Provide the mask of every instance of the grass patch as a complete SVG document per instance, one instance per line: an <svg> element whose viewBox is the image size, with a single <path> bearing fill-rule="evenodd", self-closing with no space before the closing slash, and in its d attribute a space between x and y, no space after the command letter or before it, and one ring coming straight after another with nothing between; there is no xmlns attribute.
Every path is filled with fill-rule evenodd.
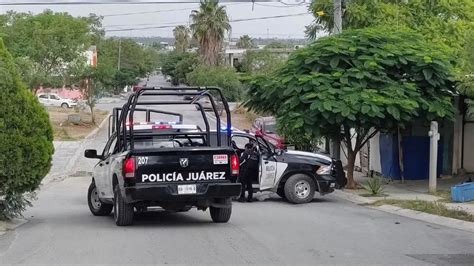
<svg viewBox="0 0 474 266"><path fill-rule="evenodd" d="M443 198L440 200L437 201L439 202L452 203L451 196L451 192L447 190L441 190L434 193L428 193L431 195L437 196Z"/></svg>
<svg viewBox="0 0 474 266"><path fill-rule="evenodd" d="M91 132L108 116L108 112L99 110L95 110L96 125L93 124L91 114L86 110L79 110L59 108L49 107L47 110L49 114L50 122L53 128L54 136L54 140L69 141L79 140L84 138ZM75 124L68 121L68 116L74 114L80 116L81 120L80 122Z"/></svg>
<svg viewBox="0 0 474 266"><path fill-rule="evenodd" d="M423 212L440 216L452 218L472 222L474 222L474 215L472 215L467 212L462 210L448 209L444 203L440 202L432 202L417 200L399 200L385 199L374 202L372 205L378 206L387 205L391 205L406 209L409 209Z"/></svg>

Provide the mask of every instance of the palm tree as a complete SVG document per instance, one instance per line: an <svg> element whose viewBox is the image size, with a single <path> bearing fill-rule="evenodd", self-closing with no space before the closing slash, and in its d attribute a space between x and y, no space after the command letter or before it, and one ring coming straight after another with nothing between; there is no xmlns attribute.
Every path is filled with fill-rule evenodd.
<svg viewBox="0 0 474 266"><path fill-rule="evenodd" d="M236 45L238 47L236 48L245 49L249 49L254 47L254 44L252 39L248 35L244 35L240 37L239 40Z"/></svg>
<svg viewBox="0 0 474 266"><path fill-rule="evenodd" d="M209 65L218 65L219 53L221 50L225 32L230 30L231 28L227 14L224 6L219 6L217 0L201 0L199 10L193 10L190 16L192 23L190 27L194 37L198 40L199 46L199 51L205 64Z"/></svg>
<svg viewBox="0 0 474 266"><path fill-rule="evenodd" d="M181 52L181 53L185 52L188 47L189 47L190 41L190 29L183 25L179 25L173 29L173 33L175 38L175 48L177 52Z"/></svg>

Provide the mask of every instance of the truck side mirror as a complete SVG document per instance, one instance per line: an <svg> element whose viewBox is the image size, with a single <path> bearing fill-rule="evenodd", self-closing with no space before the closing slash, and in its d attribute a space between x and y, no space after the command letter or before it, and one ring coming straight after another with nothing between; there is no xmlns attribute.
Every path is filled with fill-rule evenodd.
<svg viewBox="0 0 474 266"><path fill-rule="evenodd" d="M101 159L101 156L97 154L97 150L89 149L87 149L86 151L85 149L84 156L87 158L97 159Z"/></svg>

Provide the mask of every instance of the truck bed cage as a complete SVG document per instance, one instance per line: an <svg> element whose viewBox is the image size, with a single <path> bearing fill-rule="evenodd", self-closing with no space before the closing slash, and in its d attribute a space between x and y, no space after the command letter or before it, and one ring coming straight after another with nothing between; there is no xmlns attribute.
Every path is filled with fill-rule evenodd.
<svg viewBox="0 0 474 266"><path fill-rule="evenodd" d="M148 105L197 105L204 120L206 133L189 132L188 135L193 136L207 136L206 145L211 147L211 132L207 116L202 106L198 101L202 98L208 98L213 110L216 119L217 145L222 147L221 134L221 121L215 100L211 93L214 92L220 96L226 115L227 126L226 127L227 141L226 145L231 146L231 120L229 106L220 88L214 87L162 87L158 88L152 87L150 88L142 88L131 94L127 102L120 108L114 109L114 118L113 127L117 133L117 138L118 146L125 150L127 146L127 141L130 141L130 149L134 150L134 129L133 116L135 111L145 111L147 115L147 123L151 112L176 115L182 120L182 115L180 114L164 111L153 110L142 108L137 108L137 106ZM147 96L194 96L191 100L171 101L142 101L138 102L138 100ZM182 136L187 134L182 132L168 132L164 133L153 133L154 136L162 135L173 136ZM128 133L127 130L127 121L128 123Z"/></svg>
<svg viewBox="0 0 474 266"><path fill-rule="evenodd" d="M179 120L177 122L181 124L183 121L183 115L179 113L172 112L159 110L142 108L136 108L135 111L139 111L147 113L146 114L145 122L151 122L151 113L155 113L162 114L177 116ZM114 107L113 110L112 114L108 119L108 137L109 137L114 133L116 129L116 125L115 121L122 109L121 107Z"/></svg>

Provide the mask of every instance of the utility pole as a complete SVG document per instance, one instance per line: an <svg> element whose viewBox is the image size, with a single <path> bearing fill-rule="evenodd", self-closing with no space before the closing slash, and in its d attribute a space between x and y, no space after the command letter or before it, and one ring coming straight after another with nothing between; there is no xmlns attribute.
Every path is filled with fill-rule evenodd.
<svg viewBox="0 0 474 266"><path fill-rule="evenodd" d="M338 34L342 32L342 0L333 0L334 16L334 23L333 34Z"/></svg>
<svg viewBox="0 0 474 266"><path fill-rule="evenodd" d="M438 148L438 142L440 138L440 134L438 132L438 124L435 120L431 122L431 127L429 132L430 140L430 150L429 173L429 192L434 193L436 192L437 188L437 170Z"/></svg>
<svg viewBox="0 0 474 266"><path fill-rule="evenodd" d="M118 65L117 67L120 72L121 64L121 39L119 39L119 43L118 54Z"/></svg>
<svg viewBox="0 0 474 266"><path fill-rule="evenodd" d="M334 18L334 20L333 35L338 34L342 32L342 0L333 0ZM341 150L340 144L340 140L336 139L337 140L332 140L332 156L336 159L341 159L340 149Z"/></svg>

